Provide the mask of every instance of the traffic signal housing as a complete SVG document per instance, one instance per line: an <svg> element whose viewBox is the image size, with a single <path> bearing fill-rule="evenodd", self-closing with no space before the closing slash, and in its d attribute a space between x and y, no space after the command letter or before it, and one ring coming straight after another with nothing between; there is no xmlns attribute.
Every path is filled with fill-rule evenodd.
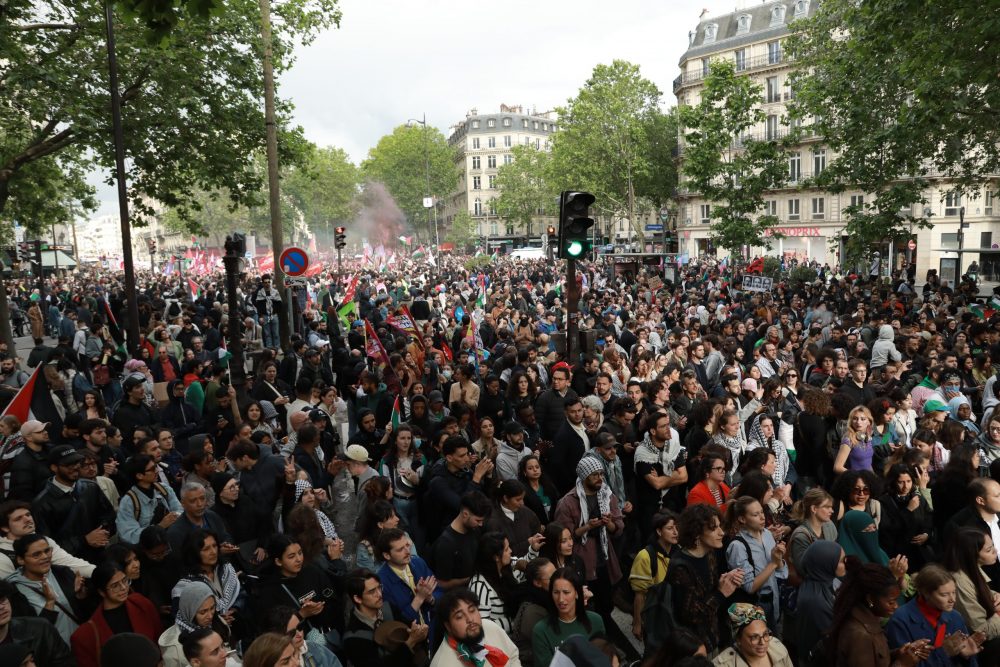
<svg viewBox="0 0 1000 667"><path fill-rule="evenodd" d="M590 231L594 224L594 220L589 217L589 208L595 201L594 195L586 192L570 191L563 191L560 196L557 256L561 259L579 259L585 257L592 248L592 241L590 237Z"/></svg>
<svg viewBox="0 0 1000 667"><path fill-rule="evenodd" d="M33 254L34 254L31 242L17 242L17 261L21 263L33 261Z"/></svg>
<svg viewBox="0 0 1000 667"><path fill-rule="evenodd" d="M339 250L346 247L346 227L340 226L335 228L335 248Z"/></svg>

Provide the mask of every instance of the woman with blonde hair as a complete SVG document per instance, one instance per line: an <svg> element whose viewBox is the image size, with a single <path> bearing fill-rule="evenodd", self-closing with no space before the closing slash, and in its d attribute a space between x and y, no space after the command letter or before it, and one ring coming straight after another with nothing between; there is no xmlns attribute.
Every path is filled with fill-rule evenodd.
<svg viewBox="0 0 1000 667"><path fill-rule="evenodd" d="M866 406L858 406L851 410L846 421L845 432L834 462L834 473L838 475L842 474L848 470L872 470L872 458L874 451L872 442L873 420L871 413Z"/></svg>
<svg viewBox="0 0 1000 667"><path fill-rule="evenodd" d="M243 667L290 667L299 663L293 643L293 638L283 633L269 632L261 635L254 640L244 655L243 660Z"/></svg>

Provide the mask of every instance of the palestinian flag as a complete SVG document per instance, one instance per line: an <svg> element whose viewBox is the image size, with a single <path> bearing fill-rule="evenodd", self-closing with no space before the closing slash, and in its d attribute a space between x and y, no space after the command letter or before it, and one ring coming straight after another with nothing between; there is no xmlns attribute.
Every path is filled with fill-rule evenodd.
<svg viewBox="0 0 1000 667"><path fill-rule="evenodd" d="M351 301L346 303L338 308L338 315L345 328L349 327L350 323L347 318L348 314L352 313L357 314L357 302Z"/></svg>
<svg viewBox="0 0 1000 667"><path fill-rule="evenodd" d="M394 432L399 426L402 421L401 399L399 395L397 395L394 402L391 414L391 422Z"/></svg>
<svg viewBox="0 0 1000 667"><path fill-rule="evenodd" d="M192 301L196 301L198 299L203 295L203 291L201 287L197 282L190 278L188 278L188 285L191 296Z"/></svg>
<svg viewBox="0 0 1000 667"><path fill-rule="evenodd" d="M41 364L35 368L28 380L19 390L0 415L0 417L10 415L16 417L22 424L29 420L37 420L48 424L47 430L53 440L61 436L63 428L63 421L57 409L44 373L45 364Z"/></svg>

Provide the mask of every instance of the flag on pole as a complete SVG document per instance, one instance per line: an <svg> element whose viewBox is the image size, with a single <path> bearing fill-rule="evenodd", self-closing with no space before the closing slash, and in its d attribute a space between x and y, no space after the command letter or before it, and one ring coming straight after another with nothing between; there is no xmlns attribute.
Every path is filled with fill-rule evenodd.
<svg viewBox="0 0 1000 667"><path fill-rule="evenodd" d="M412 337L422 346L419 332L408 310L408 308L398 314L389 315L386 320L393 327L403 333Z"/></svg>
<svg viewBox="0 0 1000 667"><path fill-rule="evenodd" d="M3 411L0 417L10 415L15 416L22 423L34 419L48 424L47 430L51 436L59 437L63 429L63 422L53 400L44 372L45 364L41 364L34 369L28 380L19 390Z"/></svg>
<svg viewBox="0 0 1000 667"><path fill-rule="evenodd" d="M203 293L201 286L194 280L188 277L188 285L192 300L195 301L201 297Z"/></svg>
<svg viewBox="0 0 1000 667"><path fill-rule="evenodd" d="M411 258L416 261L424 259L427 255L427 251L425 249L423 245L421 245L412 253Z"/></svg>
<svg viewBox="0 0 1000 667"><path fill-rule="evenodd" d="M432 253L428 252L427 259L428 262L431 266L436 267L437 263L435 258Z"/></svg>
<svg viewBox="0 0 1000 667"><path fill-rule="evenodd" d="M357 314L357 303L353 301L349 301L338 308L338 315L345 328L349 327L350 323L346 316L352 313Z"/></svg>
<svg viewBox="0 0 1000 667"><path fill-rule="evenodd" d="M366 343L365 348L366 354L373 362L376 368L381 371L382 379L390 393L395 394L401 394L401 388L399 380L396 376L389 362L388 355L370 322L366 318L365 323Z"/></svg>
<svg viewBox="0 0 1000 667"><path fill-rule="evenodd" d="M350 278L343 300L344 304L345 303L354 301L355 297L356 290L359 280L358 275L354 275Z"/></svg>
<svg viewBox="0 0 1000 667"><path fill-rule="evenodd" d="M107 325L113 339L120 345L124 343L125 338L124 333L118 324L115 316L110 306L104 297L99 297L98 301L101 308L104 312L107 318Z"/></svg>
<svg viewBox="0 0 1000 667"><path fill-rule="evenodd" d="M396 395L391 414L391 422L394 431L398 429L402 421L401 400L400 396Z"/></svg>

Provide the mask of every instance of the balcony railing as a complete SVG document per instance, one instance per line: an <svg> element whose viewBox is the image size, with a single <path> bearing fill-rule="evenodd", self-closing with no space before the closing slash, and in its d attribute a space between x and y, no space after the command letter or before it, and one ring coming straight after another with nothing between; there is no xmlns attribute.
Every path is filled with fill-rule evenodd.
<svg viewBox="0 0 1000 667"><path fill-rule="evenodd" d="M766 54L750 58L744 59L742 69L737 69L737 73L750 72L771 67L774 67L789 63L793 60L786 53L779 53L777 54ZM673 85L674 93L684 85L696 83L701 81L706 77L707 73L703 68L695 71L683 73L674 80Z"/></svg>

